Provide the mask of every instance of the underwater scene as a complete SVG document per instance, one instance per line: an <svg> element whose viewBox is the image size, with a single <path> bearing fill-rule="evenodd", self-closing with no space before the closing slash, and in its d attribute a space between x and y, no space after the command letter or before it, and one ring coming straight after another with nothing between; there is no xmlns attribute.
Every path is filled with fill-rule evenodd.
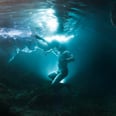
<svg viewBox="0 0 116 116"><path fill-rule="evenodd" d="M116 0L0 0L0 116L70 116L116 116Z"/></svg>

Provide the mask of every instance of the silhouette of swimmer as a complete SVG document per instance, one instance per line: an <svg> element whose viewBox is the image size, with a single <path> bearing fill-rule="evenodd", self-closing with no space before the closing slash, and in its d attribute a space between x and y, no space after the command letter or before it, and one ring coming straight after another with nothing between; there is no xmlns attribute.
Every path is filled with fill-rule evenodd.
<svg viewBox="0 0 116 116"><path fill-rule="evenodd" d="M60 45L59 42L58 42L55 40L49 43L50 42L48 42L44 39L37 35L35 35L35 38L39 40L38 43L39 48L40 48L46 52L49 52L54 51L54 54L56 50L54 49L59 48Z"/></svg>
<svg viewBox="0 0 116 116"><path fill-rule="evenodd" d="M48 75L50 79L51 77L52 81L51 85L53 86L57 86L60 82L61 80L65 78L68 74L68 63L72 62L73 60L74 62L74 57L69 51L64 48L65 47L59 46L61 47L57 48L58 51L57 52L58 56L57 54L58 58L58 68L57 72L54 72Z"/></svg>
<svg viewBox="0 0 116 116"><path fill-rule="evenodd" d="M60 83L61 80L65 78L68 74L68 63L72 62L73 60L74 62L74 57L72 53L67 50L66 49L63 45L56 41L54 41L50 43L49 43L45 40L37 35L35 37L40 40L41 40L47 44L48 45L43 47L42 45L42 49L46 50L44 51L49 51L49 50L53 51L58 58L58 68L57 72L54 72L48 75L48 76L52 81L51 86L55 87L56 86Z"/></svg>

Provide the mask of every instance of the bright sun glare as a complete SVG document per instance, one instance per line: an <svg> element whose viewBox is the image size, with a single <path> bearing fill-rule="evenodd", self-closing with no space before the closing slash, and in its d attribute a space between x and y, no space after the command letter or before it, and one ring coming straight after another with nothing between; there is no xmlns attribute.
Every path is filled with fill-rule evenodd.
<svg viewBox="0 0 116 116"><path fill-rule="evenodd" d="M35 23L36 21L36 23L40 29L41 28L43 31L47 31L46 30L50 33L53 33L57 31L59 24L57 17L56 18L54 9L50 8L48 9L40 9L39 8L38 13L34 14L33 19Z"/></svg>
<svg viewBox="0 0 116 116"><path fill-rule="evenodd" d="M75 36L73 35L68 36L62 35L52 35L54 36L46 37L45 36L45 40L49 42L53 42L51 41L56 40L60 42L66 42L73 38Z"/></svg>

